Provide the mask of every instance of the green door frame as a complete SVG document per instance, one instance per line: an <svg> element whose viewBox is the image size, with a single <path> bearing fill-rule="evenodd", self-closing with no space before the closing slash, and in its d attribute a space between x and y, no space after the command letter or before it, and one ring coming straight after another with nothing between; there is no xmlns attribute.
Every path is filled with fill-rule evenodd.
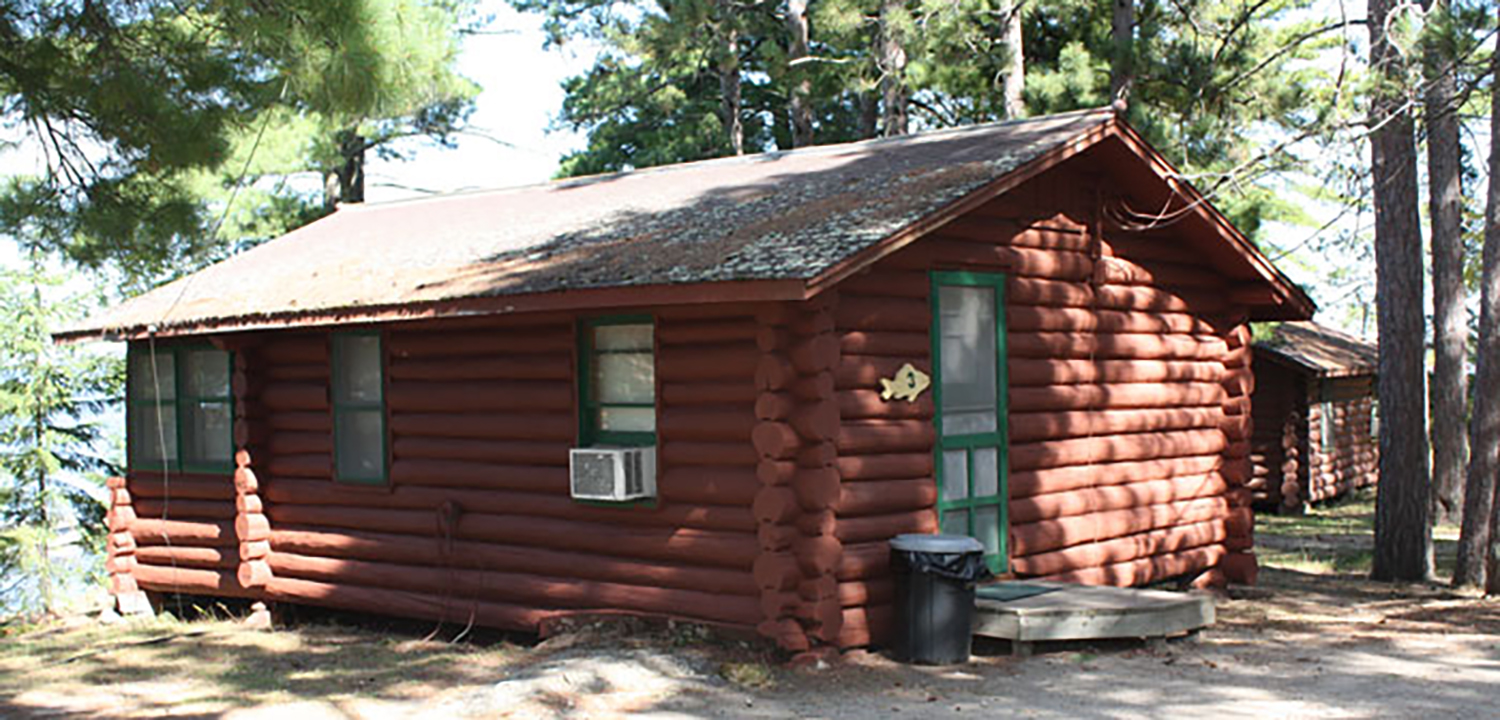
<svg viewBox="0 0 1500 720"><path fill-rule="evenodd" d="M976 509L995 505L998 509L998 551L984 557L992 572L1001 573L1008 572L1008 385L1005 313L1005 278L1003 274L960 271L931 271L930 301L932 313L930 332L935 416L934 470L939 492L938 508L940 524L944 513L955 510L967 510L968 534L974 537ZM996 335L996 431L959 435L944 435L942 422L944 407L941 348L941 288L946 286L985 287L994 288ZM974 449L995 448L997 457L997 495L974 498ZM944 451L966 450L967 492L962 500L944 500L943 487L956 479L945 477Z"/></svg>

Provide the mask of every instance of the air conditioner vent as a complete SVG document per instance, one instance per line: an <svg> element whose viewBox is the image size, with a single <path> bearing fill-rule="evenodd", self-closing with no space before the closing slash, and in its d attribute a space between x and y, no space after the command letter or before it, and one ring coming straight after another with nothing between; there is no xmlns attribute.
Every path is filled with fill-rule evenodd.
<svg viewBox="0 0 1500 720"><path fill-rule="evenodd" d="M570 474L571 496L576 499L608 501L623 501L654 497L656 489L655 447L595 447L573 449L570 454Z"/></svg>

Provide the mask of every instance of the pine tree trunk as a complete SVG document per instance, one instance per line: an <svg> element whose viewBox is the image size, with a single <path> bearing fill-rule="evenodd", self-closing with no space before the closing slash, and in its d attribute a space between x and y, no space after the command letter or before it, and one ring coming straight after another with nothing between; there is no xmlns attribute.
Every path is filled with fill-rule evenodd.
<svg viewBox="0 0 1500 720"><path fill-rule="evenodd" d="M882 113L881 134L887 137L902 135L908 133L908 97L904 74L907 58L900 29L897 25L899 16L905 11L902 0L882 0L880 12L880 30L878 36L878 64L881 74L880 86L882 99Z"/></svg>
<svg viewBox="0 0 1500 720"><path fill-rule="evenodd" d="M875 91L859 93L859 138L864 139L870 139L877 136L879 117L879 97Z"/></svg>
<svg viewBox="0 0 1500 720"><path fill-rule="evenodd" d="M1024 49L1022 15L1025 6L1023 0L1014 0L1007 11L1007 21L1004 44L1008 55L1003 82L1003 93L1005 110L1007 119L1021 118L1025 113L1023 96L1024 84Z"/></svg>
<svg viewBox="0 0 1500 720"><path fill-rule="evenodd" d="M793 147L801 147L813 144L813 124L811 94L811 82L808 76L808 68L803 64L809 56L809 27L807 14L808 0L788 0L786 23L789 37L788 58L791 83L789 105Z"/></svg>
<svg viewBox="0 0 1500 720"><path fill-rule="evenodd" d="M1133 80L1133 62L1134 56L1133 39L1135 19L1134 14L1134 0L1114 0L1111 30L1112 49L1111 64L1111 101L1117 109L1123 109L1127 105Z"/></svg>
<svg viewBox="0 0 1500 720"><path fill-rule="evenodd" d="M718 65L721 93L721 117L728 141L734 155L744 155L744 145L740 70L738 60L738 31L733 0L718 0L721 41Z"/></svg>
<svg viewBox="0 0 1500 720"><path fill-rule="evenodd" d="M331 212L341 204L365 202L365 186L364 167L367 142L363 136L354 131L341 131L337 136L340 152L340 165L325 177L324 208Z"/></svg>
<svg viewBox="0 0 1500 720"><path fill-rule="evenodd" d="M1430 85L1425 98L1428 147L1429 210L1431 222L1432 281L1434 293L1434 331L1435 363L1432 392L1432 428L1434 519L1440 522L1457 520L1463 503L1463 488L1467 446L1464 423L1467 407L1465 358L1468 332L1463 279L1462 196L1459 126L1455 104L1455 82L1449 59L1440 52L1441 43L1428 43L1424 53L1425 74ZM1445 12L1446 0L1435 0L1432 11Z"/></svg>
<svg viewBox="0 0 1500 720"><path fill-rule="evenodd" d="M1479 333L1476 368L1474 405L1469 427L1470 459L1465 493L1462 524L1453 583L1459 587L1484 585L1492 595L1500 591L1500 571L1496 567L1500 552L1490 546L1493 539L1500 536L1500 516L1496 516L1496 476L1500 469L1500 397L1494 390L1500 382L1500 181L1500 144L1492 142L1490 147L1488 192L1482 263ZM1500 136L1500 83L1492 83L1491 138ZM1497 51L1492 61L1492 77L1500 78L1500 38L1497 38Z"/></svg>
<svg viewBox="0 0 1500 720"><path fill-rule="evenodd" d="M1425 581L1432 571L1430 483L1427 447L1423 315L1423 262L1418 206L1416 155L1412 118L1400 95L1402 58L1383 31L1393 0L1369 0L1372 67L1379 68L1371 110L1372 181L1374 192L1379 364L1378 391L1381 407L1379 450L1380 483L1376 506L1373 580Z"/></svg>

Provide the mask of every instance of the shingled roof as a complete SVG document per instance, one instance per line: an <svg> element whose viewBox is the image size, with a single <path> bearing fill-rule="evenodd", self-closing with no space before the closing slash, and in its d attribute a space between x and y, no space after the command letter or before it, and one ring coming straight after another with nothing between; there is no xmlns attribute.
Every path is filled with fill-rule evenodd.
<svg viewBox="0 0 1500 720"><path fill-rule="evenodd" d="M58 334L58 338L125 337L542 309L648 304L629 292L653 288L651 303L801 299L964 211L1108 137L1140 138L1107 110L1089 110L1031 119L936 131L901 137L713 160L492 191L464 193L407 201L345 206L324 219L121 304ZM1241 275L1268 288L1275 302L1310 308L1312 303L1204 202L1193 202L1194 211L1223 225L1215 228L1244 260ZM1147 147L1137 152L1161 179L1164 162ZM1179 196L1198 197L1184 184L1163 178ZM1307 317L1311 309L1297 309L1291 316Z"/></svg>
<svg viewBox="0 0 1500 720"><path fill-rule="evenodd" d="M1256 350L1281 360L1317 377L1335 377L1373 374L1377 371L1379 355L1377 346L1360 338L1308 321L1280 323L1270 338L1255 343Z"/></svg>

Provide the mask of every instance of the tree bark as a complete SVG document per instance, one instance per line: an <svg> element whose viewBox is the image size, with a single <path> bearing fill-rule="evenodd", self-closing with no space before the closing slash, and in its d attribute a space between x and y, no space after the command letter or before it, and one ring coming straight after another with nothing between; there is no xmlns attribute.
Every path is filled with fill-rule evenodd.
<svg viewBox="0 0 1500 720"><path fill-rule="evenodd" d="M808 68L802 64L809 56L809 45L808 0L788 0L786 22L789 39L789 75L791 80L789 110L793 147L803 147L813 144L813 124L811 94L811 82L808 76Z"/></svg>
<svg viewBox="0 0 1500 720"><path fill-rule="evenodd" d="M1465 358L1468 333L1463 279L1462 194L1459 125L1456 113L1455 80L1450 58L1443 56L1441 42L1429 42L1424 49L1425 75L1429 84L1425 99L1428 142L1429 210L1431 222L1432 281L1434 293L1434 337L1435 363L1432 392L1432 424L1434 519L1441 522L1458 519L1463 502L1463 477L1467 451L1464 422L1467 396ZM1447 0L1433 0L1431 10L1439 13L1446 12Z"/></svg>
<svg viewBox="0 0 1500 720"><path fill-rule="evenodd" d="M1134 57L1133 36L1135 20L1134 13L1134 0L1114 0L1111 31L1112 45L1111 70L1111 87L1110 96L1112 104L1118 109L1122 110L1127 106L1133 79L1133 61Z"/></svg>
<svg viewBox="0 0 1500 720"><path fill-rule="evenodd" d="M1490 173L1482 263L1481 298L1475 387L1482 390L1476 393L1469 428L1470 459L1464 501L1464 510L1453 584L1460 587L1484 585L1490 594L1500 593L1500 570L1496 566L1500 553L1491 543L1500 528L1500 516L1495 515L1496 476L1500 468L1500 399L1493 390L1500 379L1500 181L1500 145L1491 142L1489 162ZM1491 138L1500 130L1500 85L1492 85ZM1500 77L1500 51L1492 59L1492 77Z"/></svg>
<svg viewBox="0 0 1500 720"><path fill-rule="evenodd" d="M1022 15L1025 5L1025 0L1013 0L1007 11L1007 22L1004 42L1008 54L1003 82L1003 93L1006 119L1014 119L1022 117L1025 112L1023 97L1024 83L1024 49Z"/></svg>
<svg viewBox="0 0 1500 720"><path fill-rule="evenodd" d="M1377 580L1426 581L1432 572L1430 481L1427 447L1423 315L1423 261L1418 206L1416 152L1411 113L1404 108L1401 94L1402 58L1383 30L1394 0L1369 0L1371 58L1378 84L1372 100L1371 117L1372 176L1375 217L1379 367L1378 390L1381 405L1380 444L1380 486L1376 506L1374 556L1371 577Z"/></svg>
<svg viewBox="0 0 1500 720"><path fill-rule="evenodd" d="M340 151L340 165L325 177L324 205L326 210L333 211L341 204L362 203L365 199L365 178L364 169L367 140L355 130L340 131L337 137Z"/></svg>
<svg viewBox="0 0 1500 720"><path fill-rule="evenodd" d="M729 144L735 155L744 155L744 146L740 71L738 61L738 31L733 0L718 0L721 41L719 60L717 64L721 90L721 116Z"/></svg>
<svg viewBox="0 0 1500 720"><path fill-rule="evenodd" d="M908 94L904 75L907 59L901 30L898 26L900 16L905 9L902 0L882 0L880 11L880 27L878 35L878 66L881 72L880 87L882 99L882 112L881 135L888 137L903 135L908 132Z"/></svg>

